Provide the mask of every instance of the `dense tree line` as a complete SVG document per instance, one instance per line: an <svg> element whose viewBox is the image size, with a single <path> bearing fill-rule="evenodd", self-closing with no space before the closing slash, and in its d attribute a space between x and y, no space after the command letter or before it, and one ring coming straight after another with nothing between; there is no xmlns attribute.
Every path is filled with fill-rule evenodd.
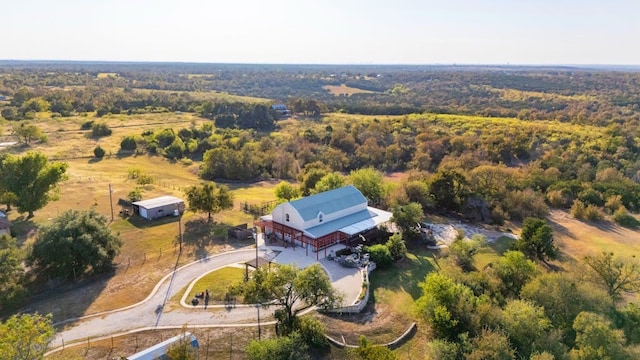
<svg viewBox="0 0 640 360"><path fill-rule="evenodd" d="M172 111L195 111L205 100L192 98L184 92L214 90L239 95L267 98L287 102L293 107L296 98L312 99L324 103L331 112L340 110L350 113L388 115L424 112L489 116L517 117L526 120L546 120L603 125L633 121L637 126L640 103L640 73L582 68L400 66L312 66L193 64L126 64L76 63L44 64L4 62L0 67L0 94L19 98L24 89L49 103L52 112L64 115L72 111L131 112L167 110ZM26 104L20 100L5 109L4 118L30 117L32 108L47 105L39 101ZM335 97L324 86L341 84L372 92Z"/></svg>

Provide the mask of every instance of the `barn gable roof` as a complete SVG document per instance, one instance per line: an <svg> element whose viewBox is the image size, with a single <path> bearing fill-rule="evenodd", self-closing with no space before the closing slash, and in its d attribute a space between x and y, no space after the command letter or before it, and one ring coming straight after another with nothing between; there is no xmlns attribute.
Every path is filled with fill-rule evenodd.
<svg viewBox="0 0 640 360"><path fill-rule="evenodd" d="M176 204L180 203L184 203L182 199L172 196L162 196L160 197L134 202L132 204L140 207L148 209Z"/></svg>
<svg viewBox="0 0 640 360"><path fill-rule="evenodd" d="M351 185L327 191L292 201L289 203L300 215L304 222L316 218L320 212L327 215L362 204L366 204L367 200L358 189Z"/></svg>

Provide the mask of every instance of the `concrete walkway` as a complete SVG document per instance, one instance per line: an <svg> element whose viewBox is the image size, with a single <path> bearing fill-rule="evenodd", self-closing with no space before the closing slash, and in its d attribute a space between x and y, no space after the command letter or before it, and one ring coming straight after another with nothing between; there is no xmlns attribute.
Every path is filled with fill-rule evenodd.
<svg viewBox="0 0 640 360"><path fill-rule="evenodd" d="M194 307L189 305L167 308L168 301L184 288L202 275L222 267L235 265L255 259L255 246L235 251L215 255L186 265L167 275L159 282L146 299L136 304L123 308L78 318L65 320L55 325L63 329L58 332L49 347L54 348L89 338L95 339L110 335L131 332L141 329L168 328L186 325L190 327L214 327L257 326L257 309L253 305L238 306L229 308L223 305L210 306L206 309L202 306ZM330 276L336 290L343 294L344 305L350 305L357 300L362 284L362 278L359 270L344 268L335 262L324 258L324 250L317 254L311 251L307 252L302 248L288 248L265 246L260 235L258 242L258 254L281 264L297 264L301 269L316 262L316 257L321 258L319 262ZM260 317L272 316L273 308L261 308ZM327 254L331 253L329 248Z"/></svg>

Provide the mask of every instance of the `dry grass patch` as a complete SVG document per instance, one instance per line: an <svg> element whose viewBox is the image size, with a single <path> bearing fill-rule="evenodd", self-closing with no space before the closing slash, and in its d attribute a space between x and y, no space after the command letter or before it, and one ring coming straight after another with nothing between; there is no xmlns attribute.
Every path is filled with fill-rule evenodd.
<svg viewBox="0 0 640 360"><path fill-rule="evenodd" d="M363 94L376 93L378 92L367 90L361 89L353 87L350 87L343 83L339 86L333 85L327 85L323 86L323 89L327 90L335 96L343 95L350 96L354 94Z"/></svg>

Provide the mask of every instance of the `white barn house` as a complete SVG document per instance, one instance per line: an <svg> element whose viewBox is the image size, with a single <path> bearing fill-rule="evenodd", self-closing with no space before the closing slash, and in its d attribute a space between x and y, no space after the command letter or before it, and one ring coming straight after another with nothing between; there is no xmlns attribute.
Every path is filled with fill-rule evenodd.
<svg viewBox="0 0 640 360"><path fill-rule="evenodd" d="M264 234L271 234L290 243L316 251L355 237L384 223L391 219L392 213L368 206L366 199L358 189L351 185L344 187L324 192L278 205L270 215L263 216L258 224Z"/></svg>

